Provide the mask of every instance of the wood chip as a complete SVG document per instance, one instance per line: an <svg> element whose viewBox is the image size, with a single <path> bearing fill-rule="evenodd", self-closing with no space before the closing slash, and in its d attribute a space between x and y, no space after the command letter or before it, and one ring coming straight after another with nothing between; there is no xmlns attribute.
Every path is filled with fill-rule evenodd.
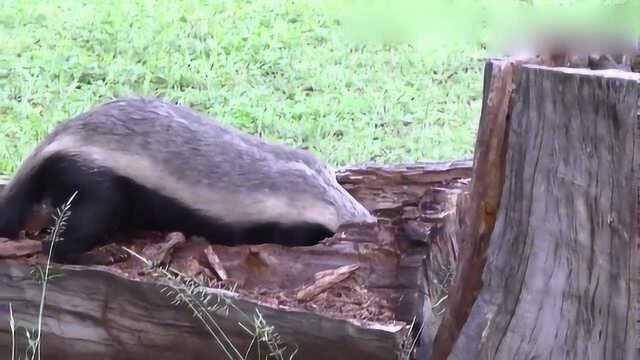
<svg viewBox="0 0 640 360"><path fill-rule="evenodd" d="M0 242L0 258L14 257L18 257L35 254L41 252L42 247L42 243L40 241L30 240L22 240L18 241L8 241Z"/></svg>
<svg viewBox="0 0 640 360"><path fill-rule="evenodd" d="M210 246L205 249L205 253L208 261L211 266L217 274L219 279L223 281L230 279L221 261L211 246Z"/></svg>
<svg viewBox="0 0 640 360"><path fill-rule="evenodd" d="M197 259L191 258L187 263L184 271L186 275L190 277L195 278L199 276L203 276L209 279L216 279L216 276L207 268L203 266Z"/></svg>
<svg viewBox="0 0 640 360"><path fill-rule="evenodd" d="M298 291L295 298L300 301L306 301L314 297L338 283L346 279L360 267L356 264L352 264L350 265L346 265L333 270L323 271L315 275L316 281L312 284L307 286Z"/></svg>
<svg viewBox="0 0 640 360"><path fill-rule="evenodd" d="M179 232L169 233L166 237L166 241L158 244L155 244L145 247L142 252L142 256L151 261L158 264L166 263L170 262L172 250L178 245L184 243L186 240L185 236Z"/></svg>

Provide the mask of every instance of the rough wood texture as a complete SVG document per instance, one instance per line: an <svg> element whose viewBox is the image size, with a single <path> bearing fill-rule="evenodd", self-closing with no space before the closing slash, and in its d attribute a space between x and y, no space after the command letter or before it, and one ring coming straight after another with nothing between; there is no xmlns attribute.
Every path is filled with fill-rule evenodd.
<svg viewBox="0 0 640 360"><path fill-rule="evenodd" d="M442 252L440 257L448 259L450 250L458 246L448 227L459 219L454 207L460 194L464 194L471 169L469 160L450 163L431 163L408 166L351 168L338 171L339 181L381 219L381 225L373 227L346 226L326 244L310 248L288 249L270 245L227 247L192 240L173 249L170 256L173 266L182 263L187 267L194 265L194 270L213 274L224 268L225 275L239 283L242 289L237 305L251 315L256 305L252 302L260 300L258 308L288 344L296 343L300 350L295 358L310 359L350 359L363 356L369 359L393 359L398 357L399 347L406 331L406 324L416 317L420 320L431 316L428 279L428 254ZM186 309L169 304L154 282L116 266L106 267L62 267L63 275L50 282L46 308L44 358L159 359L186 359L223 358L219 350ZM294 311L281 304L279 293L293 292L314 281L316 273L356 263L359 267L346 282L358 278L358 285L369 295L391 304L395 323L353 320L324 312L326 308L316 308L325 294L321 294L304 304L307 311ZM29 280L29 268L25 261L0 260L0 314L6 314L9 301L23 324L32 324L39 299L39 283ZM251 338L237 326L238 317L232 313L220 321L241 349ZM0 316L0 354L8 354L10 343L7 316ZM425 334L418 347L423 352L431 338ZM360 311L369 312L375 307L362 301L359 306ZM188 250L201 252L201 259L190 258ZM445 244L432 251L428 245L433 242ZM215 266L211 265L212 253L216 255ZM337 303L328 297L327 304L333 306Z"/></svg>
<svg viewBox="0 0 640 360"><path fill-rule="evenodd" d="M358 265L346 265L334 270L327 270L320 272L315 275L316 280L314 283L307 286L298 291L295 299L305 301L310 299L349 277L352 273L358 269Z"/></svg>
<svg viewBox="0 0 640 360"><path fill-rule="evenodd" d="M491 238L481 292L451 354L450 359L634 359L635 323L637 235L636 222L636 201L638 174L638 102L640 93L638 74L616 71L599 71L523 66L512 113L505 183L496 224Z"/></svg>
<svg viewBox="0 0 640 360"><path fill-rule="evenodd" d="M41 251L42 247L41 242L33 240L29 240L25 239L20 241L0 241L0 259L5 258L20 257L37 253Z"/></svg>
<svg viewBox="0 0 640 360"><path fill-rule="evenodd" d="M423 292L410 297L406 295L399 309L406 319L416 315L415 309L419 308L417 319L421 319L424 327L418 347L418 358L422 359L430 356L433 340L441 319L433 311L433 306L437 305L445 294L458 262L460 243L458 236L460 227L464 225L463 216L460 209L468 200L468 184L472 169L472 161L468 160L459 161L421 164L406 166L349 168L338 172L337 176L341 184L369 209L375 214L381 224L392 232L400 245L408 247L410 243L423 243L427 245L414 250L403 257L407 263L423 264L425 271L425 277L419 280Z"/></svg>
<svg viewBox="0 0 640 360"><path fill-rule="evenodd" d="M43 358L52 360L113 359L225 359L226 357L188 311L170 303L155 284L128 280L104 270L79 267L68 267L63 274L50 282L47 297ZM375 328L356 323L336 320L307 312L292 312L281 309L276 310L260 305L260 310L268 324L274 326L284 339L297 339L300 350L297 356L306 359L349 359L361 356L380 360L393 358L394 354L389 350L396 348L403 334L401 325ZM10 356L7 303L12 304L19 325L33 325L41 288L30 273L30 267L22 263L4 260L0 264L0 282L2 289L0 296L1 311L0 354ZM234 310L230 310L228 315L220 314L217 321L240 350L246 350L251 337L237 325L240 321L251 329L251 323ZM236 298L233 303L251 317L254 313L255 303ZM19 340L24 340L23 334L19 334ZM255 353L248 358L257 358Z"/></svg>
<svg viewBox="0 0 640 360"><path fill-rule="evenodd" d="M515 69L520 64L507 60L495 60L487 63L485 69L483 106L476 143L472 182L467 207L457 207L464 212L463 223L458 226L461 230L459 237L462 248L460 258L457 264L456 277L448 292L447 307L436 337L434 343L433 359L443 360L447 358L466 320L478 293L482 286L481 275L484 268L486 248L496 220L504 178L504 161L506 146L509 110Z"/></svg>
<svg viewBox="0 0 640 360"><path fill-rule="evenodd" d="M448 286L448 272L454 270L459 256L458 228L462 225L461 213L458 211L463 197L467 195L472 166L472 160L459 160L457 161L380 167L372 166L344 169L338 172L337 176L340 183L370 210L376 215L380 224L391 231L402 247L409 247L413 244L425 244L426 247L415 253L426 254L427 279L431 285L428 289L430 300L434 302L439 300L442 295L442 288Z"/></svg>

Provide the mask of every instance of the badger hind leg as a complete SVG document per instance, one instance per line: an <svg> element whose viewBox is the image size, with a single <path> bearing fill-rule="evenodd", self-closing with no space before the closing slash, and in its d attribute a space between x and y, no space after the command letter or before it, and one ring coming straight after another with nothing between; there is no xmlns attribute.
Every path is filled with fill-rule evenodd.
<svg viewBox="0 0 640 360"><path fill-rule="evenodd" d="M51 259L56 262L77 262L82 254L103 243L104 239L120 227L125 208L125 197L122 191L119 178L107 170L102 169L88 168L79 160L58 155L55 159L49 159L40 171L40 178L43 179L44 196L51 199L54 207L59 208L68 201L75 192L77 193L70 205L70 213L60 240L55 243ZM43 252L48 254L52 245L50 240L43 243Z"/></svg>

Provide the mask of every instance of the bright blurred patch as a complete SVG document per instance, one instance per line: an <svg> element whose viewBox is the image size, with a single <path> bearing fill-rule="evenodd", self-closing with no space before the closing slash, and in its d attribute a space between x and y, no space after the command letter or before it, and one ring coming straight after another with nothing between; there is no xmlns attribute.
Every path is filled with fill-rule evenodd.
<svg viewBox="0 0 640 360"><path fill-rule="evenodd" d="M524 34L544 29L555 28L559 32L569 29L588 29L592 31L632 33L636 36L640 28L640 1L575 0L571 1L554 0L524 1L494 0L456 0L452 1L440 0L423 1L417 0L334 0L324 3L325 8L343 23L345 32L354 41L372 43L416 43L433 47L447 46L453 43L464 43L468 46L480 40L493 49L500 48L513 34Z"/></svg>

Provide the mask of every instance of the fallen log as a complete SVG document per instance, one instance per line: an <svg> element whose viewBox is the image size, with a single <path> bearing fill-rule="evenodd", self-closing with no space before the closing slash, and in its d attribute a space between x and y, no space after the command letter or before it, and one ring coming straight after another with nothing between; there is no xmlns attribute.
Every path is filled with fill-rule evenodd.
<svg viewBox="0 0 640 360"><path fill-rule="evenodd" d="M373 226L347 224L332 238L314 247L288 248L272 245L225 247L196 237L168 240L166 234L133 234L126 241L117 243L139 254L145 253L159 262L167 263L184 274L194 276L212 296L226 296L230 303L217 313L216 320L224 332L241 352L250 348L257 352L253 337L244 328L253 329L258 310L268 326L272 326L288 351L297 350L295 358L310 359L349 359L362 356L372 359L392 359L401 357L410 341L409 325L415 318L420 325L423 318L431 318L431 305L438 294L429 287L429 279L446 261L450 267L455 260L455 230L449 228L458 223L455 207L458 199L465 193L471 169L469 160L446 163L427 163L408 166L347 168L337 172L338 180L380 219L380 224ZM145 267L135 256L109 266L54 266L55 277L49 280L43 322L43 359L176 359L226 358L224 353L187 307L173 304L160 290L173 283ZM42 266L46 259L39 254L0 260L0 315L0 354L10 354L11 334L8 309L10 303L17 325L33 327L40 299L41 283L32 269ZM322 289L314 288L314 296L295 299L300 290L318 280L316 274L328 274L341 267L350 265L351 275ZM431 335L426 331L417 347L422 351L429 345ZM25 349L24 332L17 336L19 349ZM437 267L428 260L433 252L441 260Z"/></svg>

